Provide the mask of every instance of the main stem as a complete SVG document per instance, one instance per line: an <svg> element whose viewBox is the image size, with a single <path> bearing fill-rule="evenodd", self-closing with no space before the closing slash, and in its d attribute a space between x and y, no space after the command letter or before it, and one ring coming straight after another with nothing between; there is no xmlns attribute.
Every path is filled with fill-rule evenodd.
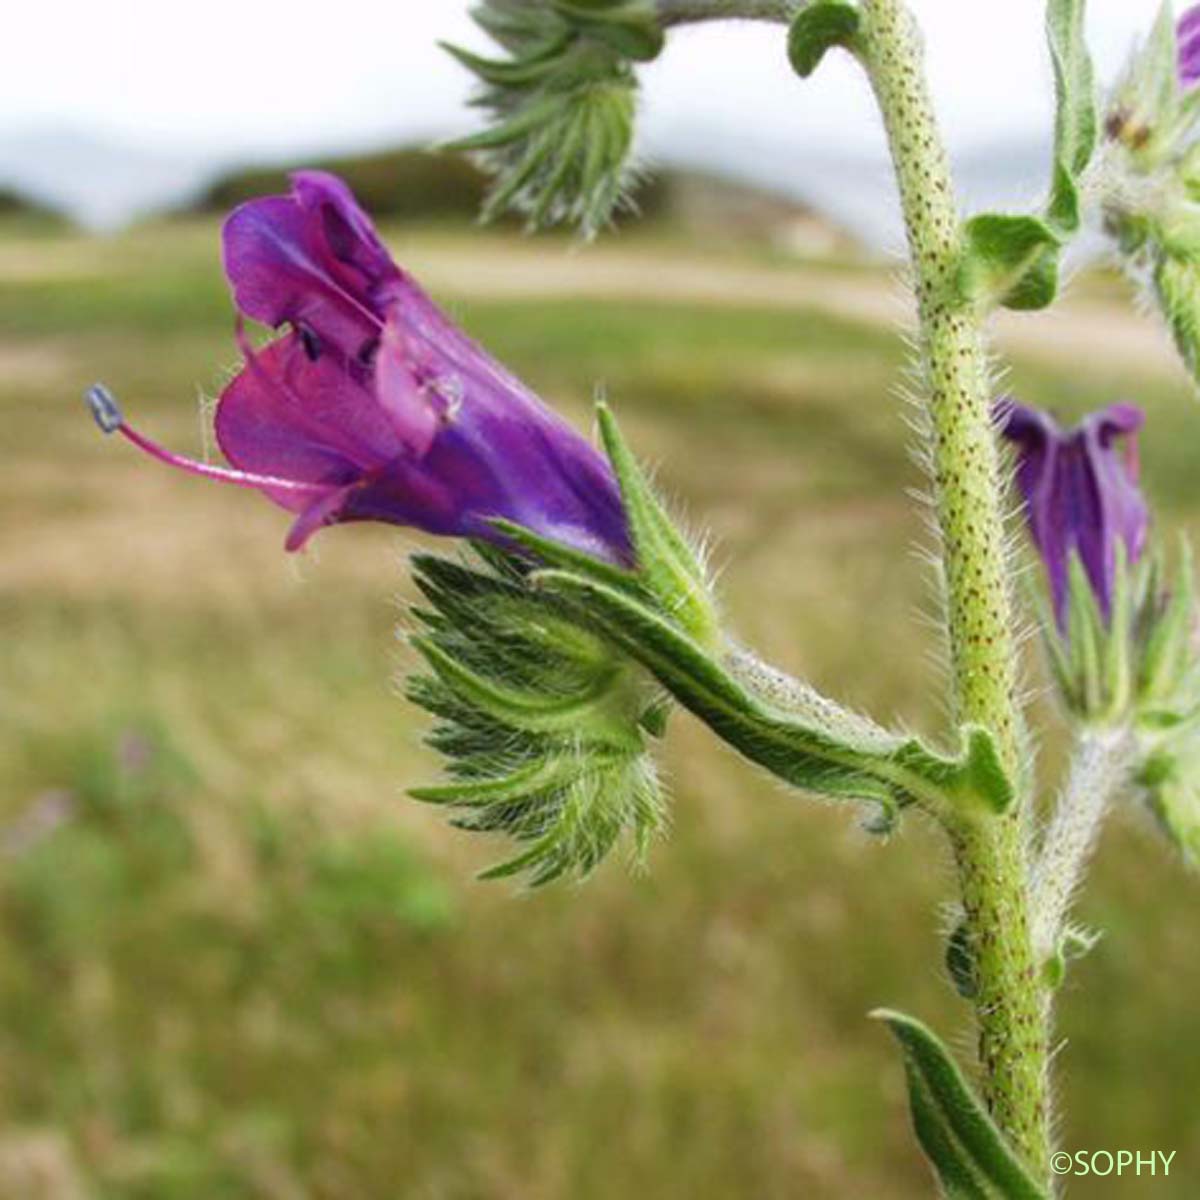
<svg viewBox="0 0 1200 1200"><path fill-rule="evenodd" d="M936 511L943 544L946 614L956 720L989 728L1014 780L1023 776L1020 715L1015 700L1017 660L1004 548L1002 479L992 423L988 368L979 315L959 294L956 283L963 252L963 239L947 157L940 138L924 74L920 33L901 0L863 0L858 46L882 112L894 164L909 241L917 298ZM1048 1158L1046 1005L1031 946L1024 818L1019 804L1006 816L965 813L950 824L977 984L975 1000L984 1093L996 1122L1034 1171L1045 1176Z"/></svg>

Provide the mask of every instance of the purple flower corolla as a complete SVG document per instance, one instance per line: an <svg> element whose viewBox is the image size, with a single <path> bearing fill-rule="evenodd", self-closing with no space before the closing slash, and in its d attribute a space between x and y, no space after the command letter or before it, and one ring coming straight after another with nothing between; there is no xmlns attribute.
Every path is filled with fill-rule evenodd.
<svg viewBox="0 0 1200 1200"><path fill-rule="evenodd" d="M194 473L257 489L296 516L285 545L297 551L320 527L350 521L375 520L418 528L436 534L499 540L489 520L501 517L610 562L629 563L632 555L617 483L602 455L452 323L392 260L346 185L332 175L311 171L294 174L291 194L251 200L230 214L223 231L225 268L241 315L287 331L259 351L238 330L246 364L221 395L215 417L216 440L233 469L198 463L169 452L128 426L108 392L97 388L88 396L102 429L118 430L145 451Z"/></svg>
<svg viewBox="0 0 1200 1200"><path fill-rule="evenodd" d="M1078 554L1105 621L1110 617L1115 578L1117 542L1124 543L1128 563L1136 563L1145 548L1149 519L1147 507L1138 486L1137 432L1144 422L1144 413L1132 404L1118 403L1089 415L1073 429L1065 432L1048 414L1033 408L1003 400L998 413L1003 435L1017 446L1017 485L1023 497L1031 534L1046 567L1059 626L1065 628L1068 594L1069 564L1072 554Z"/></svg>
<svg viewBox="0 0 1200 1200"><path fill-rule="evenodd" d="M1200 81L1200 5L1195 5L1184 13L1178 22L1176 28L1178 54L1177 63L1179 83L1185 88L1189 88Z"/></svg>

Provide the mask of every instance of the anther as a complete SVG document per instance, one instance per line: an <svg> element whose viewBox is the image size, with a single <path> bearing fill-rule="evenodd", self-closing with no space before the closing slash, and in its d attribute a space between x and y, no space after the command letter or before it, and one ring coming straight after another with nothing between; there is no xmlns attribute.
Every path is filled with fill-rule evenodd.
<svg viewBox="0 0 1200 1200"><path fill-rule="evenodd" d="M123 414L116 399L106 386L97 382L85 392L85 398L94 420L102 432L107 435L117 431L124 422Z"/></svg>

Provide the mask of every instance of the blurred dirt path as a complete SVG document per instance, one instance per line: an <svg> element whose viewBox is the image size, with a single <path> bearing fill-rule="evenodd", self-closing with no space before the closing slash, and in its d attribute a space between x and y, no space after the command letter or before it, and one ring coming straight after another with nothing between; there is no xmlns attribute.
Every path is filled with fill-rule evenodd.
<svg viewBox="0 0 1200 1200"><path fill-rule="evenodd" d="M895 328L912 328L911 299L892 272L873 266L836 267L784 262L758 265L722 253L702 258L689 249L621 243L615 239L588 247L566 248L559 242L420 234L394 240L398 259L436 292L482 299L585 297L824 311L846 319ZM999 348L1060 365L1070 359L1179 377L1181 369L1164 328L1154 317L1133 312L1127 302L1068 292L1065 299L1047 314L1000 313L995 326ZM60 243L23 239L0 244L0 284L77 280L83 286L107 272L123 243L79 238ZM0 343L0 367L31 369L26 350Z"/></svg>
<svg viewBox="0 0 1200 1200"><path fill-rule="evenodd" d="M415 241L404 245L399 258L435 291L487 299L576 297L633 298L669 302L820 310L845 318L884 326L912 328L911 298L892 274L876 268L833 269L809 265L751 265L657 249L599 246L568 250L525 245L441 246ZM1167 334L1156 318L1133 312L1127 303L1068 294L1051 312L1034 314L1000 313L995 326L999 348L1059 364L1074 356L1094 366L1098 362L1177 376L1181 370Z"/></svg>

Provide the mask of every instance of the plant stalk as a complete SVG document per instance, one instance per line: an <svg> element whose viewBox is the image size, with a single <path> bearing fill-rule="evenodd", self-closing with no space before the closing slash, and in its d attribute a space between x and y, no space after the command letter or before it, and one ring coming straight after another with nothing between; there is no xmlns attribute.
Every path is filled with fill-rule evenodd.
<svg viewBox="0 0 1200 1200"><path fill-rule="evenodd" d="M953 678L953 710L957 721L990 729L1012 778L1025 776L1020 713L1016 701L1017 652L1004 541L1003 480L992 420L988 365L979 314L961 295L956 284L965 247L948 161L937 127L925 77L920 32L902 0L863 0L857 48L881 109L895 169L910 248L920 324L919 340L928 422L928 448L938 526L941 534L946 627ZM1006 816L961 813L948 823L958 869L968 939L974 958L978 987L975 1002L984 1095L998 1125L1033 1171L1045 1177L1049 1152L1047 1108L1048 1012L1031 945L1024 798Z"/></svg>
<svg viewBox="0 0 1200 1200"><path fill-rule="evenodd" d="M1137 745L1127 727L1083 729L1077 738L1066 783L1044 835L1031 874L1032 904L1032 939L1036 958L1041 964L1057 952L1073 900L1111 804L1128 781Z"/></svg>

